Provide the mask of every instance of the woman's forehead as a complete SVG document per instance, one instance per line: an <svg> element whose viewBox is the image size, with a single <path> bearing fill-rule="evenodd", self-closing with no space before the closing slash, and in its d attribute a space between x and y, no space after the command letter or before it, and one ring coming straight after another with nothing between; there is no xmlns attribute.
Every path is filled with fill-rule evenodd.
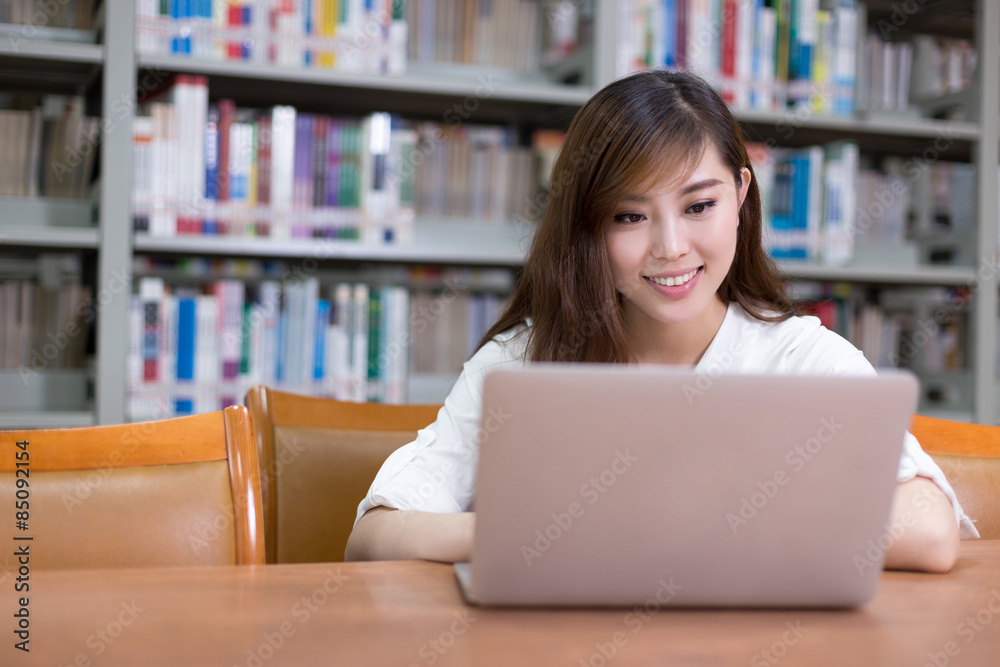
<svg viewBox="0 0 1000 667"><path fill-rule="evenodd" d="M693 178L697 177L703 172L723 169L729 171L711 142L706 142L696 151L675 148L662 150L658 157L649 160L647 168L640 173L637 178L627 185L628 190L634 190L639 193L663 189L670 190L679 188Z"/></svg>

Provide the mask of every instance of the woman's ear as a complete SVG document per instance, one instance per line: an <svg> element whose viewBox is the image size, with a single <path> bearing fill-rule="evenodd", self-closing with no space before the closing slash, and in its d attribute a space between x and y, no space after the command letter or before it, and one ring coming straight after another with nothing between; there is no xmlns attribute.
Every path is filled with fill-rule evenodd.
<svg viewBox="0 0 1000 667"><path fill-rule="evenodd" d="M741 208L747 194L751 180L751 173L749 169L744 167L740 171L741 184L738 193L738 209Z"/></svg>

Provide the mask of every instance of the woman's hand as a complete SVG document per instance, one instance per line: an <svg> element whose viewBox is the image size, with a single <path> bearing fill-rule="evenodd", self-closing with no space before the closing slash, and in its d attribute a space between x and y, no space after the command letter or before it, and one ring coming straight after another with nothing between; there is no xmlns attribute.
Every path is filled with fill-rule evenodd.
<svg viewBox="0 0 1000 667"><path fill-rule="evenodd" d="M920 476L897 485L889 524L891 543L886 553L885 568L943 573L948 572L957 560L959 545L959 531L952 504L937 485L929 479Z"/></svg>
<svg viewBox="0 0 1000 667"><path fill-rule="evenodd" d="M402 560L417 559L447 562L470 561L476 516L471 512L445 514L377 507L368 511L357 523L348 541L345 556L345 560Z"/></svg>

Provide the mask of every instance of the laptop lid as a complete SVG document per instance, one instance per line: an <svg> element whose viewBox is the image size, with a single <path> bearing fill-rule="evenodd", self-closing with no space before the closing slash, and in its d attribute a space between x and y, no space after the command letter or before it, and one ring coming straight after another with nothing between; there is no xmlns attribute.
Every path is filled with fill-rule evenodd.
<svg viewBox="0 0 1000 667"><path fill-rule="evenodd" d="M468 598L483 605L630 605L656 603L684 606L858 606L873 597L884 561L885 538L903 440L917 401L918 383L910 373L892 373L876 377L737 375L714 377L669 368L574 364L536 364L526 368L496 370L485 378L476 507L477 514L471 571L465 573Z"/></svg>

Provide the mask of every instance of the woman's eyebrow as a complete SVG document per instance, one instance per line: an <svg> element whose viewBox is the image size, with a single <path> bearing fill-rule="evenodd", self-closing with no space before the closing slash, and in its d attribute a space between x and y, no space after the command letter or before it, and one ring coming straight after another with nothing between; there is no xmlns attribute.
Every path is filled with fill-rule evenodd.
<svg viewBox="0 0 1000 667"><path fill-rule="evenodd" d="M685 196L697 191L713 187L724 184L724 180L714 179L706 179L685 185L680 191L680 196ZM644 194L631 194L621 198L620 204L645 204L649 202L650 198Z"/></svg>
<svg viewBox="0 0 1000 667"><path fill-rule="evenodd" d="M704 180L691 183L683 187L680 194L683 196L690 194L699 190L717 186L723 184L723 181L716 179L706 179Z"/></svg>

